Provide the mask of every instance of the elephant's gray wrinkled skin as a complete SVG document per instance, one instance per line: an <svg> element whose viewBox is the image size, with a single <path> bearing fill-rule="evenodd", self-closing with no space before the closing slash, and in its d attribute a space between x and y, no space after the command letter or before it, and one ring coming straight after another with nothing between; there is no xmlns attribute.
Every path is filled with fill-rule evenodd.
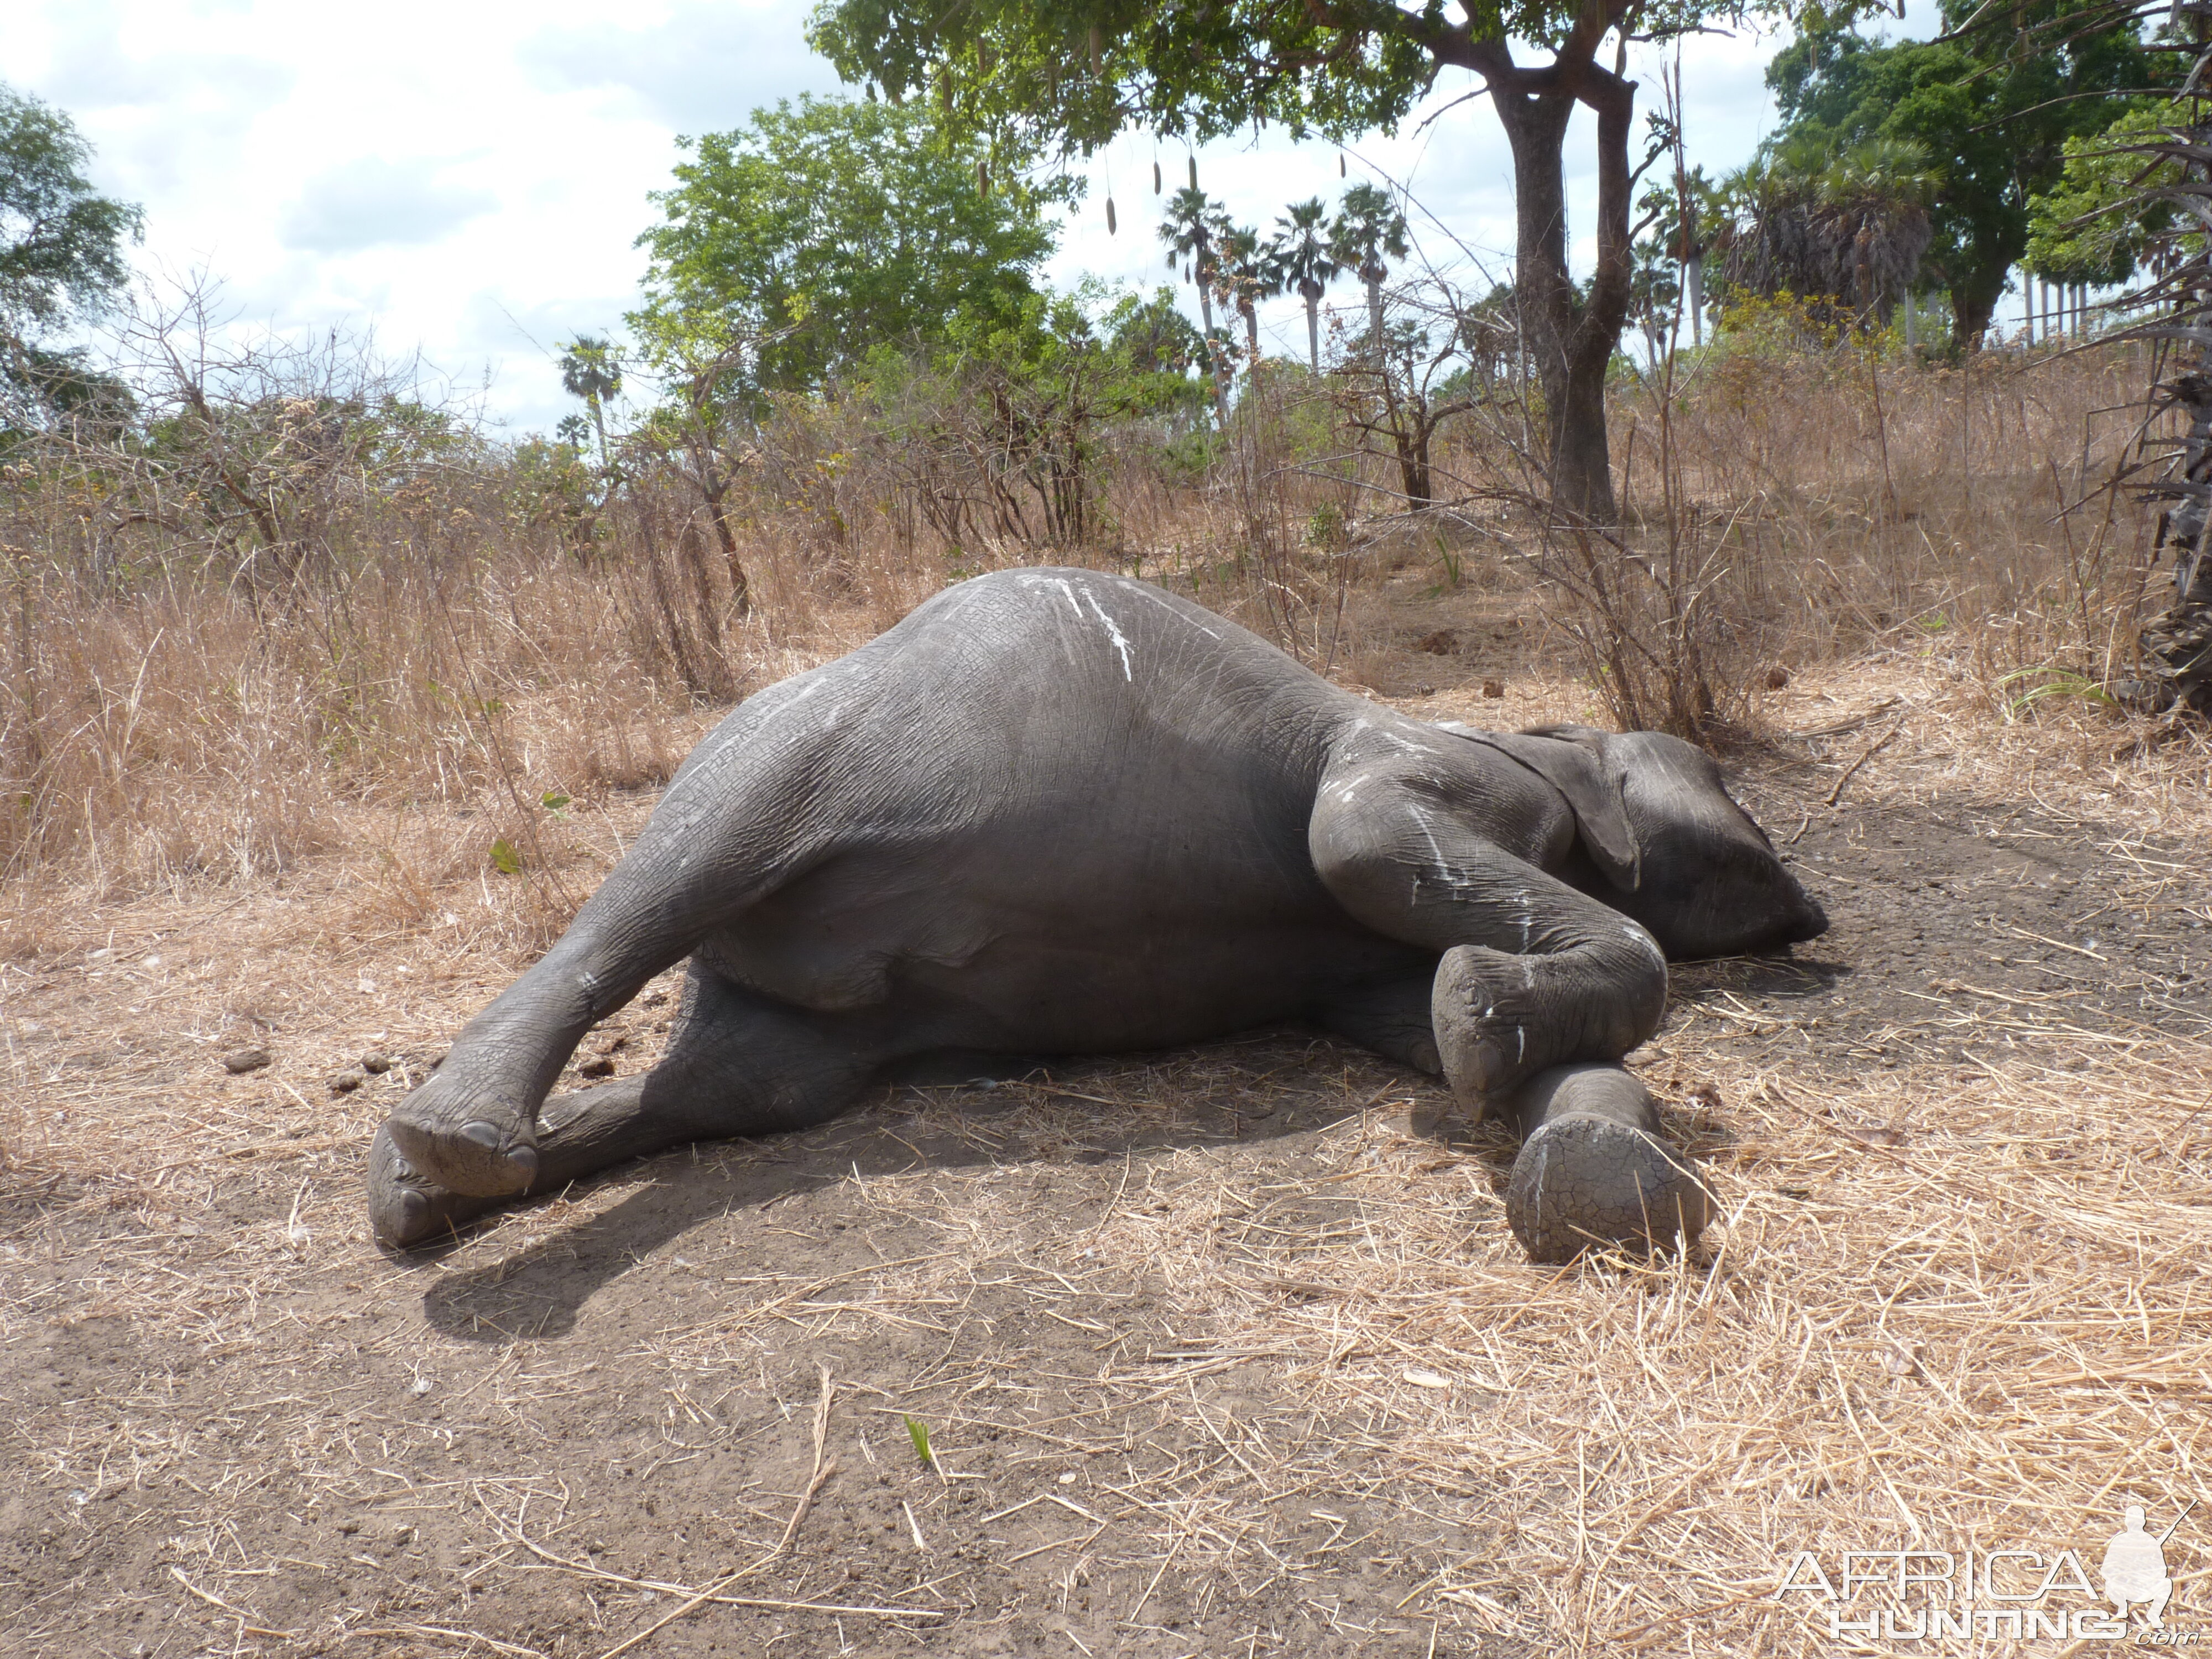
<svg viewBox="0 0 2212 1659"><path fill-rule="evenodd" d="M544 958L463 1030L440 1070L394 1111L373 1146L368 1194L377 1237L400 1248L436 1238L501 1200L556 1188L609 1164L689 1140L797 1130L834 1116L896 1064L941 1051L1034 1055L1152 1049L1307 1018L1403 1063L1445 1077L1465 1103L1519 1111L1528 1139L1510 1214L1532 1254L1559 1260L1591 1240L1695 1234L1705 1208L1695 1176L1656 1139L1649 1097L1613 1062L1653 1033L1665 1003L1665 957L1751 951L1817 936L1826 922L1698 750L1668 737L1564 728L1509 736L1425 724L1340 690L1222 617L1149 585L1080 569L1014 569L953 586L863 648L748 699L686 761L636 842ZM665 1058L647 1074L545 1100L578 1041L657 973L689 957L687 987Z"/></svg>

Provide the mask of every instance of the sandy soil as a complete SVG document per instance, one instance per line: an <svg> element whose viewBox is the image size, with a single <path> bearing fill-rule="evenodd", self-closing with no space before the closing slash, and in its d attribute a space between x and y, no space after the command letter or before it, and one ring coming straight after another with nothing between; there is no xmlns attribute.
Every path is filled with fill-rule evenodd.
<svg viewBox="0 0 2212 1659"><path fill-rule="evenodd" d="M1688 1261L1538 1271L1520 1260L1501 1217L1510 1144L1453 1119L1439 1091L1363 1053L1297 1030L1070 1068L1043 1082L896 1092L813 1134L674 1152L507 1217L447 1253L395 1259L366 1241L357 1182L369 1130L514 963L492 877L395 910L358 859L249 890L162 897L53 917L48 951L1 966L11 1106L0 1206L0 1646L23 1654L1411 1654L1834 1650L1800 1610L1771 1601L1778 1553L1927 1528L2098 1524L2124 1477L2178 1503L2195 1490L2212 1379L2212 1138L2202 1116L2208 894L2199 839L2143 833L2150 806L2099 804L2069 726L2040 786L1960 763L1952 717L1869 670L1793 692L1777 723L1828 732L1741 757L1743 793L1832 910L1833 931L1794 956L1681 969L1666 1030L1637 1058L1721 1189L1728 1219ZM579 1054L623 1073L651 1063L669 1004L649 993ZM629 798L574 828L580 871L606 858L651 803ZM1504 725L1528 712L1449 689L1405 706ZM2172 1543L2168 1559L2203 1613L2206 1528ZM397 1062L341 1094L331 1081L374 1050ZM275 1063L234 1078L219 1056L252 1042Z"/></svg>

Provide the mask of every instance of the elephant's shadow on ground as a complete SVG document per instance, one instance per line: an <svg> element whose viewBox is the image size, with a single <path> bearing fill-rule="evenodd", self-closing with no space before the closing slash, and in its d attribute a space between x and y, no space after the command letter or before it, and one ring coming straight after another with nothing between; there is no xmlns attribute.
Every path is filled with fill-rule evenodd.
<svg viewBox="0 0 2212 1659"><path fill-rule="evenodd" d="M1472 1127L1451 1114L1451 1096L1442 1083L1329 1036L1289 1028L1166 1053L995 1064L1000 1083L949 1086L884 1084L841 1118L811 1131L761 1139L702 1142L614 1167L580 1188L646 1176L645 1184L603 1212L549 1230L499 1261L441 1274L423 1297L424 1316L434 1328L464 1340L503 1343L566 1335L591 1297L649 1255L714 1217L832 1187L845 1181L1001 1163L1102 1164L1178 1147L1277 1139L1325 1129L1386 1101L1413 1100L1427 1116L1450 1128L1453 1151L1481 1159L1500 1193L1510 1177L1517 1140L1502 1124ZM1728 993L1782 1000L1829 994L1853 969L1842 963L1780 953L1676 965L1675 997L1686 1002ZM529 1211L543 1199L507 1212L490 1237L537 1230ZM427 1269L486 1231L480 1228L438 1249L413 1253ZM1709 1128L1700 1139L1708 1156L1731 1137Z"/></svg>
<svg viewBox="0 0 2212 1659"><path fill-rule="evenodd" d="M568 1224L535 1221L532 1200L444 1246L410 1253L422 1272L438 1275L423 1296L423 1316L436 1330L459 1340L501 1345L567 1335L590 1299L654 1251L715 1218L861 1179L1001 1164L1109 1164L1181 1147L1284 1139L1322 1130L1388 1103L1412 1100L1429 1117L1448 1113L1452 1098L1443 1083L1329 1037L1292 1030L1160 1054L1060 1060L1007 1082L959 1087L884 1084L833 1122L799 1133L696 1144L616 1166L580 1187L645 1178L645 1184L603 1211ZM1452 1119L1455 1150L1483 1158L1500 1188L1509 1175L1516 1142L1501 1126L1471 1129ZM458 1271L442 1271L442 1261L478 1239L495 1244L501 1233L536 1235L513 1254Z"/></svg>
<svg viewBox="0 0 2212 1659"><path fill-rule="evenodd" d="M1672 1003L1699 1000L1723 991L1783 1002L1832 994L1857 970L1850 963L1791 952L1723 957L1670 964L1668 996Z"/></svg>

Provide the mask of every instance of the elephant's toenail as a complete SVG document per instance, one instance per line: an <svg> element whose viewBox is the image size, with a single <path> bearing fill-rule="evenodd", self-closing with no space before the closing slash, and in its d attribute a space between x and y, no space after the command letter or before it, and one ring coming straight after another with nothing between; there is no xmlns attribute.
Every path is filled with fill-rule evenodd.
<svg viewBox="0 0 2212 1659"><path fill-rule="evenodd" d="M534 1149L526 1146L518 1146L509 1150L507 1155L508 1162L522 1177L526 1187L534 1181L538 1169L538 1156Z"/></svg>
<svg viewBox="0 0 2212 1659"><path fill-rule="evenodd" d="M499 1151L504 1137L496 1127L485 1121L475 1121L463 1125L458 1132L461 1137L489 1151Z"/></svg>
<svg viewBox="0 0 2212 1659"><path fill-rule="evenodd" d="M405 1190L400 1194L399 1204L404 1232L410 1236L428 1218L429 1206L427 1196L419 1191Z"/></svg>

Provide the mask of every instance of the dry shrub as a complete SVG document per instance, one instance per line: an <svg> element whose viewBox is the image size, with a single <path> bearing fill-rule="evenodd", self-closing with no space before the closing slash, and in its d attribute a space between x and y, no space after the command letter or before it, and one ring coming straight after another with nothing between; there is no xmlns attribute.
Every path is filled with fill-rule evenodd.
<svg viewBox="0 0 2212 1659"><path fill-rule="evenodd" d="M1729 642L1723 691L1741 687L1767 661L1834 659L1878 647L1939 654L1991 679L2008 669L2057 663L2103 672L2130 654L2147 549L2148 515L2124 496L2098 493L2134 442L2148 370L2138 349L2118 347L2064 357L1990 350L1953 369L1841 353L1716 352L1681 379L1671 411L1658 408L1654 391L1624 400L1620 420L1629 541L1649 548L1682 535L1698 548L1692 580L1705 581Z"/></svg>

